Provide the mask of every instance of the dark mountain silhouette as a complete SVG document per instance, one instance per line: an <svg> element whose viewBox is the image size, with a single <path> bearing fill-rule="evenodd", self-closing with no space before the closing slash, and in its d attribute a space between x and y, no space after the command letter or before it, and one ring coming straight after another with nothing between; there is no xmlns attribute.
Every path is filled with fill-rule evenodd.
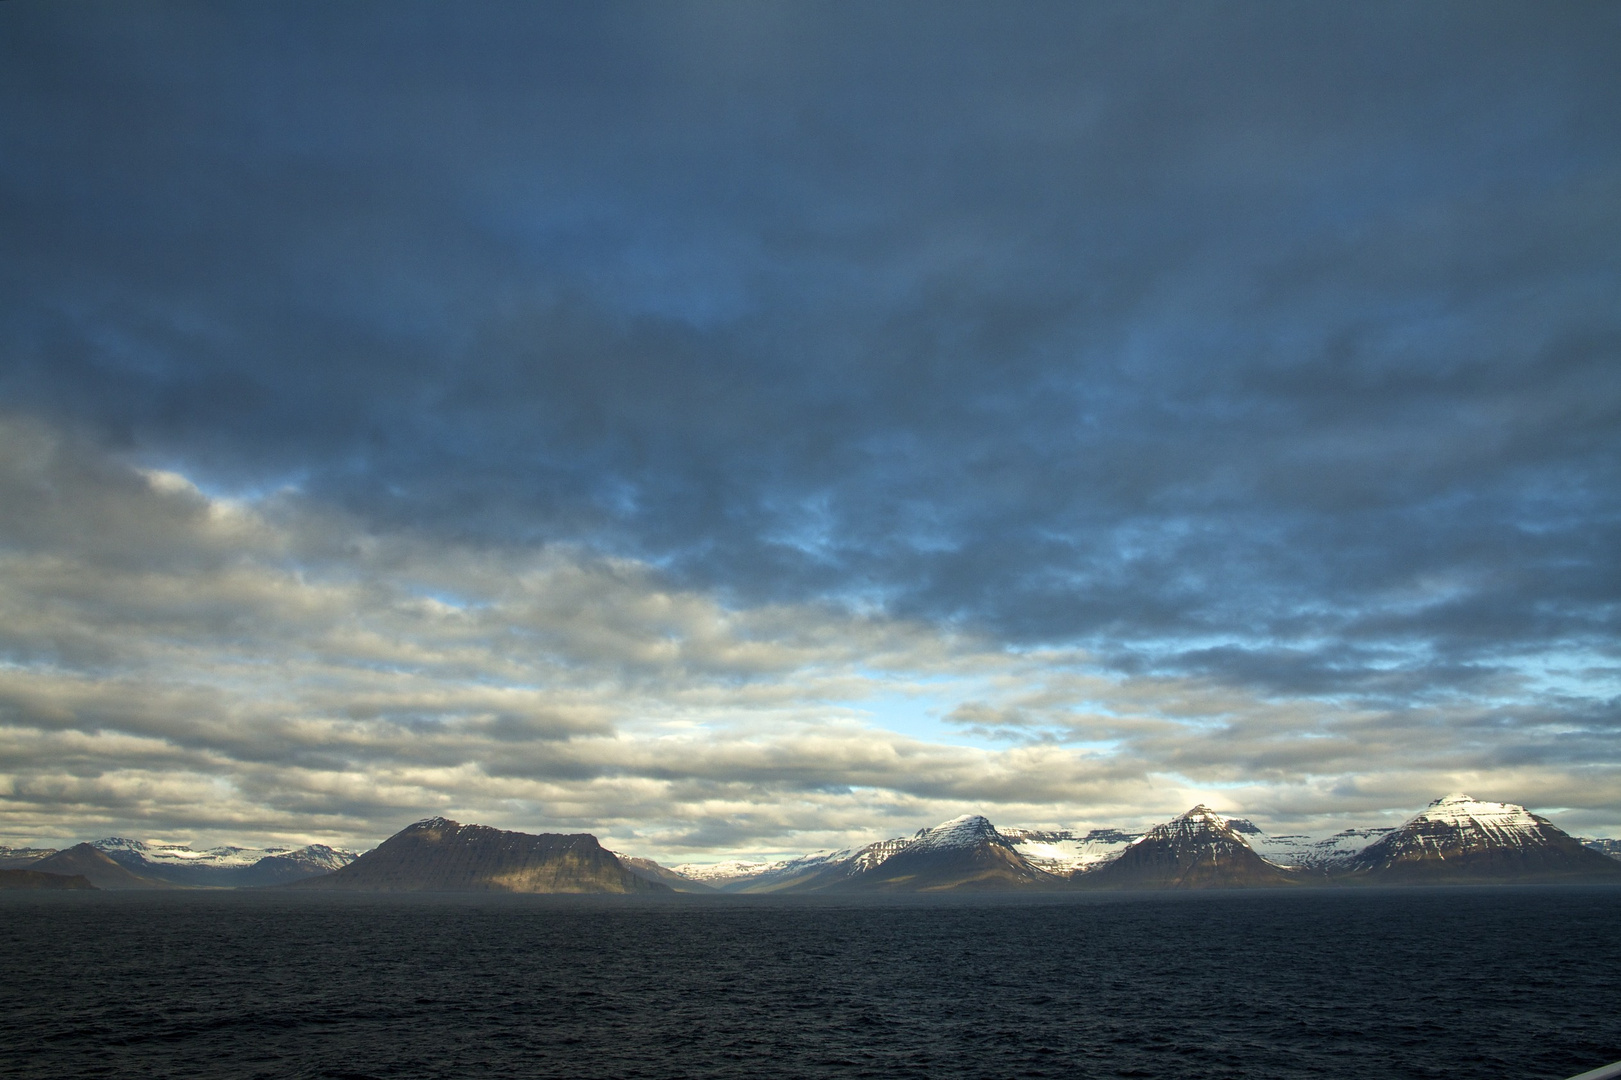
<svg viewBox="0 0 1621 1080"><path fill-rule="evenodd" d="M435 818L414 823L338 871L289 884L288 888L393 892L458 891L532 893L669 893L669 887L634 874L589 834L526 834Z"/></svg>
<svg viewBox="0 0 1621 1080"><path fill-rule="evenodd" d="M132 872L89 843L82 843L32 863L29 869L41 872L71 876L81 875L97 888L107 890L164 889L177 887L166 882Z"/></svg>
<svg viewBox="0 0 1621 1080"><path fill-rule="evenodd" d="M51 873L25 869L0 869L0 890L94 890L95 886L83 875L71 875Z"/></svg>

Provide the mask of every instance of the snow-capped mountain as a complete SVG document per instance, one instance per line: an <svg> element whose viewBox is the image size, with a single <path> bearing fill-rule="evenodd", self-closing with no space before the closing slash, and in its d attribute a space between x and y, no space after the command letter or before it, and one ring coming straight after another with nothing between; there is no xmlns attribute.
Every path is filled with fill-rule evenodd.
<svg viewBox="0 0 1621 1080"><path fill-rule="evenodd" d="M1303 870L1334 871L1342 868L1365 848L1393 830L1388 828L1348 829L1323 840L1300 834L1268 835L1246 818L1226 818L1227 824L1242 837L1251 849L1268 861L1282 868Z"/></svg>
<svg viewBox="0 0 1621 1080"><path fill-rule="evenodd" d="M1480 801L1459 792L1435 800L1424 810L1359 853L1346 864L1346 879L1380 883L1543 882L1581 880L1621 880L1621 862L1590 849L1546 820L1515 804Z"/></svg>
<svg viewBox="0 0 1621 1080"><path fill-rule="evenodd" d="M1051 874L1065 876L1094 869L1113 859L1142 834L1114 829L1096 829L1081 833L1069 830L1038 830L1018 828L1001 828L1000 832L1013 844L1015 850L1032 865Z"/></svg>
<svg viewBox="0 0 1621 1080"><path fill-rule="evenodd" d="M982 815L964 815L920 831L908 841L888 841L868 847L827 873L805 880L800 889L901 892L980 891L1057 885L1059 879L1031 865L995 827Z"/></svg>
<svg viewBox="0 0 1621 1080"><path fill-rule="evenodd" d="M913 836L882 840L858 849L821 850L791 859L771 863L734 861L711 864L680 864L670 869L684 876L727 892L758 893L827 888L854 876L873 869L926 833L926 829Z"/></svg>
<svg viewBox="0 0 1621 1080"><path fill-rule="evenodd" d="M616 851L611 852L622 865L638 876L667 886L677 892L713 894L719 890L711 886L687 877L650 859L632 856Z"/></svg>
<svg viewBox="0 0 1621 1080"><path fill-rule="evenodd" d="M289 853L295 849L287 848L258 849L234 846L225 846L202 850L195 850L186 845L149 843L125 837L108 837L91 843L117 861L119 854L131 853L139 855L143 862L152 866L206 866L239 868L253 865L264 857Z"/></svg>
<svg viewBox="0 0 1621 1080"><path fill-rule="evenodd" d="M1621 861L1621 839L1599 838L1580 838L1580 842L1586 847Z"/></svg>
<svg viewBox="0 0 1621 1080"><path fill-rule="evenodd" d="M131 872L175 884L208 887L243 887L279 884L340 869L358 857L355 853L317 844L295 849L282 847L263 849L229 845L196 851L187 845L151 843L125 837L108 837L90 844Z"/></svg>
<svg viewBox="0 0 1621 1080"><path fill-rule="evenodd" d="M1201 804L1169 822L1154 827L1126 847L1117 858L1077 879L1078 884L1101 888L1220 888L1291 885L1298 878L1258 855L1226 819Z"/></svg>
<svg viewBox="0 0 1621 1080"><path fill-rule="evenodd" d="M728 860L711 864L693 863L676 864L667 868L673 872L691 880L719 889L723 889L735 883L746 881L773 868L785 866L785 862L770 863L763 861L737 860Z"/></svg>
<svg viewBox="0 0 1621 1080"><path fill-rule="evenodd" d="M19 848L0 846L0 869L21 869L30 867L33 863L57 853L58 849L25 847Z"/></svg>
<svg viewBox="0 0 1621 1080"><path fill-rule="evenodd" d="M821 850L791 859L772 862L731 861L713 864L679 864L670 868L674 872L693 881L727 892L754 893L779 891L860 854L845 849L835 851Z"/></svg>
<svg viewBox="0 0 1621 1080"><path fill-rule="evenodd" d="M173 888L173 884L155 876L134 871L91 844L84 843L57 852L33 864L28 868L40 872L72 876L81 876L98 889L115 890L158 889Z"/></svg>

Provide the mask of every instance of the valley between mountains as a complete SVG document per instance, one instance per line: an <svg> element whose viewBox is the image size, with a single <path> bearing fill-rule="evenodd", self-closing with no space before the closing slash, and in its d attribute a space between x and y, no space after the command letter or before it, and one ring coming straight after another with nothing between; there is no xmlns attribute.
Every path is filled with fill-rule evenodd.
<svg viewBox="0 0 1621 1080"><path fill-rule="evenodd" d="M1222 815L1202 805L1140 834L1107 828L1084 833L996 827L984 816L968 815L855 850L824 851L774 863L729 862L670 866L607 850L590 834L528 834L434 818L414 823L363 855L316 845L300 849L217 848L201 851L114 837L61 850L0 848L0 887L18 889L282 888L311 891L658 895L673 893L788 894L877 894L1418 885L1621 883L1621 840L1578 840L1520 805L1482 801L1454 793L1437 800L1397 828L1346 830L1324 839L1267 835L1247 819Z"/></svg>

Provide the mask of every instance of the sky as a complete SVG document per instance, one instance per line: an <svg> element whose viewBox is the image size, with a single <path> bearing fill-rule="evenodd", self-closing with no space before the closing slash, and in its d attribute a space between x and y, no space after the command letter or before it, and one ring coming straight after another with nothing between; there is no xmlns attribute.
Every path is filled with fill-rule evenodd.
<svg viewBox="0 0 1621 1080"><path fill-rule="evenodd" d="M1204 802L1283 832L1396 822L1449 791L1526 804L1578 835L1621 835L1621 7L1598 3L623 3L13 3L0 8L0 844L61 843L115 834L202 844L323 842L363 848L430 814L530 831L593 832L617 850L678 862L782 855L900 835L968 811L1005 825L1143 826Z"/></svg>

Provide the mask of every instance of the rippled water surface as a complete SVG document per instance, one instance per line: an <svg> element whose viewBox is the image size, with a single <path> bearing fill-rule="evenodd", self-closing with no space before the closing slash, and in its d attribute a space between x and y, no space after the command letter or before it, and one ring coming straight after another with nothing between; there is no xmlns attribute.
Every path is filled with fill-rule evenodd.
<svg viewBox="0 0 1621 1080"><path fill-rule="evenodd" d="M571 902L538 898L386 898L228 893L148 895L6 895L0 902L0 1075L36 1077L932 1077L1377 1078L1560 1078L1621 1058L1621 890L1572 888L1129 897L1017 903L856 904L754 901Z"/></svg>

